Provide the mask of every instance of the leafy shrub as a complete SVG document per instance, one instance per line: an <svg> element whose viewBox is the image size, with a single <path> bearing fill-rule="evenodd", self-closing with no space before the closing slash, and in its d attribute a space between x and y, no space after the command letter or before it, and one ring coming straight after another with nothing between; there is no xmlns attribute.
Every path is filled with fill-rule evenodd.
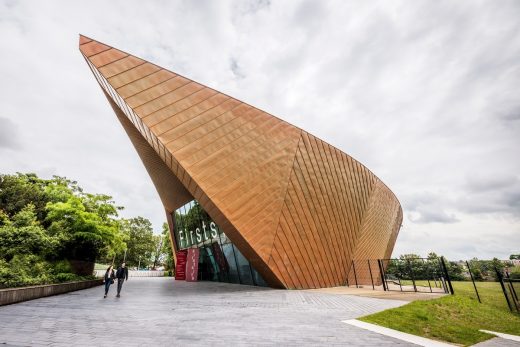
<svg viewBox="0 0 520 347"><path fill-rule="evenodd" d="M13 280L13 275L9 269L9 265L8 262L0 258L0 288L3 288L8 287L8 283L12 282Z"/></svg>
<svg viewBox="0 0 520 347"><path fill-rule="evenodd" d="M76 281L81 279L81 277L76 275L72 273L59 273L55 275L55 277L56 281L61 283L63 282L67 282Z"/></svg>
<svg viewBox="0 0 520 347"><path fill-rule="evenodd" d="M0 287L15 287L36 285L56 283L85 280L93 278L92 276L78 276L70 272L70 266L67 261L61 261L54 263L46 261L35 255L28 254L24 255L16 255L8 262L0 258Z"/></svg>
<svg viewBox="0 0 520 347"><path fill-rule="evenodd" d="M14 255L27 254L36 254L45 255L51 253L56 243L45 231L36 220L33 205L29 205L13 217L13 222L6 223L0 227L0 253L2 258L9 261Z"/></svg>
<svg viewBox="0 0 520 347"><path fill-rule="evenodd" d="M57 274L64 273L71 273L73 272L70 264L67 260L61 260L53 263L53 273Z"/></svg>

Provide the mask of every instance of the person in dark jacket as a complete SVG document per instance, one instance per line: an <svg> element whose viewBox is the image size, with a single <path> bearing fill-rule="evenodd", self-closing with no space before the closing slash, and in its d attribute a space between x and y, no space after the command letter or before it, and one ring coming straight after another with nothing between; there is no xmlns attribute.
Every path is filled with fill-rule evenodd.
<svg viewBox="0 0 520 347"><path fill-rule="evenodd" d="M116 278L114 270L112 265L110 265L107 269L105 275L104 274L105 291L104 298L106 298L110 287L110 285L114 283L114 279Z"/></svg>
<svg viewBox="0 0 520 347"><path fill-rule="evenodd" d="M117 288L117 293L116 297L120 297L120 293L122 288L123 282L126 280L128 280L128 269L126 266L125 262L123 262L120 267L119 266L116 272L116 276L118 281Z"/></svg>

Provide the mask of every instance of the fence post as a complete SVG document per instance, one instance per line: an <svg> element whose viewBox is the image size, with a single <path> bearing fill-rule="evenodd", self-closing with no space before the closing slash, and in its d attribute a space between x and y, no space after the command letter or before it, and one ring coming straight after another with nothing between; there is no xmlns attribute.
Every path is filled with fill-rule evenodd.
<svg viewBox="0 0 520 347"><path fill-rule="evenodd" d="M509 284L510 290L511 288L512 295L516 301L518 301L518 297L515 289L512 282L508 272L506 268L505 274Z"/></svg>
<svg viewBox="0 0 520 347"><path fill-rule="evenodd" d="M349 287L349 282L350 268L349 269L347 273L346 280L346 286Z"/></svg>
<svg viewBox="0 0 520 347"><path fill-rule="evenodd" d="M427 264L426 267L428 271L427 270L427 274L432 275L431 274L431 273L430 269L431 271L429 260L427 260L426 263ZM431 286L430 280L429 278L427 279L429 287L431 293L433 293ZM422 259L424 265L425 262L425 261L426 260ZM429 277L428 275L426 276ZM434 277L433 275L432 277Z"/></svg>
<svg viewBox="0 0 520 347"><path fill-rule="evenodd" d="M409 259L407 259L408 266L410 271L410 274L412 281L415 293L416 291L417 293L417 289L414 276L413 271L413 269L411 263Z"/></svg>
<svg viewBox="0 0 520 347"><path fill-rule="evenodd" d="M385 281L384 269L382 264L382 260L381 259L377 259L380 272L380 274L384 291L387 291L387 287Z"/></svg>
<svg viewBox="0 0 520 347"><path fill-rule="evenodd" d="M502 275L498 269L494 266L495 271L497 275L497 277L499 281L505 297L509 308L512 313L513 311L513 309L508 296L507 293L507 291L504 285Z"/></svg>
<svg viewBox="0 0 520 347"><path fill-rule="evenodd" d="M370 259L366 260L368 261L368 265L370 276L373 289L374 291L375 289L372 273L370 263Z"/></svg>
<svg viewBox="0 0 520 347"><path fill-rule="evenodd" d="M446 279L448 283L449 289L451 293L451 295L454 295L454 291L453 288L449 275L445 262L444 258L445 257L441 256L441 260L442 268L445 274Z"/></svg>
<svg viewBox="0 0 520 347"><path fill-rule="evenodd" d="M353 259L352 262L353 268L355 281L356 285L356 288L360 288L358 286L357 276L356 274L355 263Z"/></svg>
<svg viewBox="0 0 520 347"><path fill-rule="evenodd" d="M511 295L511 298L515 307L517 312L520 313L520 303L515 289L513 284L513 280L510 278L509 273L506 268L505 272Z"/></svg>
<svg viewBox="0 0 520 347"><path fill-rule="evenodd" d="M466 262L470 276L471 279L473 283L474 289L476 293L479 303L481 303L481 300L476 286L472 272L468 261L466 261Z"/></svg>

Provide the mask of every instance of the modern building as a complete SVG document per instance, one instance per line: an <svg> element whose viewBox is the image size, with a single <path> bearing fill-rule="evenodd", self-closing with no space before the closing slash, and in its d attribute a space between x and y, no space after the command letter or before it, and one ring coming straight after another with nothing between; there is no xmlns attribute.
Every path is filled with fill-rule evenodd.
<svg viewBox="0 0 520 347"><path fill-rule="evenodd" d="M384 183L363 165L345 153L305 131L246 103L139 58L81 35L80 50L150 175L164 206L170 227L178 278L220 281L285 288L316 288L344 285L348 278L352 260L388 258L391 254L402 220L402 210L397 199Z"/></svg>

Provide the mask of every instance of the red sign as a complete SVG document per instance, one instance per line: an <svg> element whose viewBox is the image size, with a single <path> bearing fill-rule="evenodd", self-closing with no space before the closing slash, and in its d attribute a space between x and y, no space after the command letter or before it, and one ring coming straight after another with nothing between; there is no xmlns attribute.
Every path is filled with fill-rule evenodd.
<svg viewBox="0 0 520 347"><path fill-rule="evenodd" d="M197 281L198 273L199 252L199 248L190 248L187 253L186 274L186 281Z"/></svg>
<svg viewBox="0 0 520 347"><path fill-rule="evenodd" d="M177 259L175 277L176 280L185 280L185 275L187 256L187 251L185 250L180 250L182 251L178 251L176 255Z"/></svg>

